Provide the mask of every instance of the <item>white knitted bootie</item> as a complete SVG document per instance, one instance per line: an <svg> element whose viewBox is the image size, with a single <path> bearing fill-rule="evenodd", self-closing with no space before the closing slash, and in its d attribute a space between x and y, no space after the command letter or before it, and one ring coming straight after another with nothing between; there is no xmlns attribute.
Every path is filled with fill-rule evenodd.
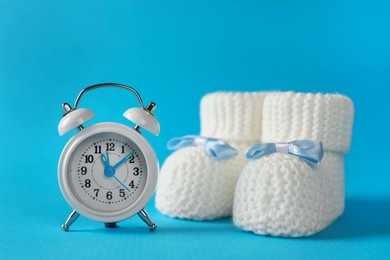
<svg viewBox="0 0 390 260"><path fill-rule="evenodd" d="M237 150L238 154L230 158L216 159L206 153L204 145L183 148L175 152L166 159L162 167L159 182L156 193L156 206L159 211L168 216L196 220L208 220L231 216L234 192L235 187L239 174L247 162L245 151L247 147L260 137L261 131L261 117L264 98L265 94L260 92L253 93L227 92L216 92L203 97L201 103L201 136L204 137L221 139Z"/></svg>
<svg viewBox="0 0 390 260"><path fill-rule="evenodd" d="M296 155L281 153L274 153L263 156L258 159L250 160L240 175L234 196L233 219L235 224L241 229L264 235L295 237L308 236L320 231L332 223L336 218L342 214L344 207L344 154L349 151L350 147L354 109L351 100L341 95L306 94L300 93L287 92L271 94L264 99L263 116L262 143L286 142L296 140L315 140L322 141L324 151L322 160L319 165L312 165Z"/></svg>

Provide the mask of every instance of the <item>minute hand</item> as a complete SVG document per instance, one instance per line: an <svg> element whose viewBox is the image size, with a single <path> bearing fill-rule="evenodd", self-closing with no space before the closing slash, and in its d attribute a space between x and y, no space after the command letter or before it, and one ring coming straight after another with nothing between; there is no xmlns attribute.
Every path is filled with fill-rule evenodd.
<svg viewBox="0 0 390 260"><path fill-rule="evenodd" d="M113 168L115 169L125 162L127 160L132 156L133 156L134 152L132 152L130 153L119 161L119 162L114 165Z"/></svg>

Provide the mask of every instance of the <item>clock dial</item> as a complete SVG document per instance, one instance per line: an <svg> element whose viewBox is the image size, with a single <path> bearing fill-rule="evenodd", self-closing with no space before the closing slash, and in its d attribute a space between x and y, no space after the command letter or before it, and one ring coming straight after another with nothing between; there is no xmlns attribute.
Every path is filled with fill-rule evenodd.
<svg viewBox="0 0 390 260"><path fill-rule="evenodd" d="M139 147L130 139L120 134L108 132L103 132L90 136L78 144L70 158L68 166L68 172L70 187L77 200L91 210L106 213L117 212L126 209L134 204L140 196L145 188L147 177L147 168L145 158Z"/></svg>

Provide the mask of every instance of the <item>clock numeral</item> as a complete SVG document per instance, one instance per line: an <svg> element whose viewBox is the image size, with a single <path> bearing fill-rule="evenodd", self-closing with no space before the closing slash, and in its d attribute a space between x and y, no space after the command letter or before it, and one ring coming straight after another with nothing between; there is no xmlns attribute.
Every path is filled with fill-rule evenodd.
<svg viewBox="0 0 390 260"><path fill-rule="evenodd" d="M106 150L109 151L115 151L115 143L106 143Z"/></svg>
<svg viewBox="0 0 390 260"><path fill-rule="evenodd" d="M87 188L91 187L91 180L90 179L86 179L85 182L85 187Z"/></svg>
<svg viewBox="0 0 390 260"><path fill-rule="evenodd" d="M139 174L139 168L138 167L134 167L134 169L132 170L134 170L133 174L134 176L138 176Z"/></svg>
<svg viewBox="0 0 390 260"><path fill-rule="evenodd" d="M98 194L100 189L94 189L95 195L95 197L98 197Z"/></svg>
<svg viewBox="0 0 390 260"><path fill-rule="evenodd" d="M129 158L129 163L134 163L134 159L135 159L134 155Z"/></svg>
<svg viewBox="0 0 390 260"><path fill-rule="evenodd" d="M81 166L81 173L82 175L86 175L87 171L87 169L84 165L82 168Z"/></svg>
<svg viewBox="0 0 390 260"><path fill-rule="evenodd" d="M93 155L86 155L85 158L85 163L91 163L95 160L94 159Z"/></svg>
<svg viewBox="0 0 390 260"><path fill-rule="evenodd" d="M125 190L124 189L120 189L119 192L119 196L121 197L125 197Z"/></svg>
<svg viewBox="0 0 390 260"><path fill-rule="evenodd" d="M106 195L106 197L109 201L110 200L113 198L112 193L111 191L108 191Z"/></svg>
<svg viewBox="0 0 390 260"><path fill-rule="evenodd" d="M121 146L122 150L121 148L121 153L124 153L125 151L125 146Z"/></svg>
<svg viewBox="0 0 390 260"><path fill-rule="evenodd" d="M94 147L95 151L95 154L101 154L101 146L96 146Z"/></svg>
<svg viewBox="0 0 390 260"><path fill-rule="evenodd" d="M132 180L129 184L129 188L130 186L133 190L135 186L134 184L134 180Z"/></svg>

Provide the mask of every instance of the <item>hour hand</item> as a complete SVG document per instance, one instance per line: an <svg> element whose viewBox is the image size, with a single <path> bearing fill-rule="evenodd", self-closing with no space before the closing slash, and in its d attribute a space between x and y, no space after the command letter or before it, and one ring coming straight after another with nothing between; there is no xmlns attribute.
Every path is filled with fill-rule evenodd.
<svg viewBox="0 0 390 260"><path fill-rule="evenodd" d="M102 154L101 157L105 168L110 167L109 157L108 155L108 151L106 151L106 154Z"/></svg>

